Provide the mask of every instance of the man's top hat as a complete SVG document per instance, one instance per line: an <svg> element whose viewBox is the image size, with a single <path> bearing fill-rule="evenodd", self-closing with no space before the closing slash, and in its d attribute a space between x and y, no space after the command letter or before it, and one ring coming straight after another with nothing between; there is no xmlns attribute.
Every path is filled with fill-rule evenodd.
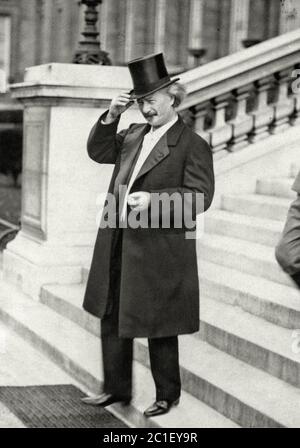
<svg viewBox="0 0 300 448"><path fill-rule="evenodd" d="M140 58L129 61L128 64L133 83L133 89L130 93L132 99L139 99L159 90L179 80L179 78L171 79L167 71L162 52L157 54L153 54Z"/></svg>

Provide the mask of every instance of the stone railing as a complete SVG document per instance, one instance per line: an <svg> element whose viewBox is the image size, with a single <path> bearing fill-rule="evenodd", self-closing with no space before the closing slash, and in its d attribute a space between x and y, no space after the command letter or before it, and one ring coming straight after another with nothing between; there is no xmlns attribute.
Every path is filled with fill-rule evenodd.
<svg viewBox="0 0 300 448"><path fill-rule="evenodd" d="M188 95L186 99L180 108L180 112L199 134L203 136L210 144L214 153L218 157L240 149L249 144L281 131L300 122L300 83L297 77L297 69L300 69L300 31L297 30L283 35L190 71L181 75L181 82L186 86Z"/></svg>

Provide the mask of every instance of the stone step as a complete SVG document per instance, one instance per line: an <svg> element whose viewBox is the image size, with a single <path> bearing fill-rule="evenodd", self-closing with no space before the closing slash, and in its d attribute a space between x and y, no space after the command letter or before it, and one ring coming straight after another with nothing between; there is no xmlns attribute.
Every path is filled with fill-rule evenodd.
<svg viewBox="0 0 300 448"><path fill-rule="evenodd" d="M88 313L82 308L84 292L86 285L84 284L72 285L60 285L56 284L46 285L41 288L40 297L40 301L61 315L69 319L94 335L98 337L100 336L100 319Z"/></svg>
<svg viewBox="0 0 300 448"><path fill-rule="evenodd" d="M232 195L226 194L221 199L221 209L249 216L250 222L253 216L256 217L281 221L285 221L288 209L292 201L290 199L264 195L255 194L237 195Z"/></svg>
<svg viewBox="0 0 300 448"><path fill-rule="evenodd" d="M238 306L254 315L261 317L268 321L286 328L296 329L300 329L300 291L295 288L280 284L226 267L200 259L199 262L200 290L200 294L234 305Z"/></svg>
<svg viewBox="0 0 300 448"><path fill-rule="evenodd" d="M214 233L226 236L228 236L267 245L274 248L280 238L283 228L283 222L274 220L264 219L256 217L252 217L249 220L249 216L222 210L214 209L209 211L205 214L204 223L205 233Z"/></svg>
<svg viewBox="0 0 300 448"><path fill-rule="evenodd" d="M243 310L238 307L230 305L205 297L201 297L200 304L200 332L196 335L215 347L231 355L297 387L300 387L300 348L299 344L300 338L300 334L294 330L283 328L268 322Z"/></svg>
<svg viewBox="0 0 300 448"><path fill-rule="evenodd" d="M293 330L282 328L250 314L237 307L222 303L206 297L201 296L200 303L200 331L197 335L210 344L246 362L296 386L300 386L300 355L292 353L293 335ZM68 318L96 336L100 336L100 320L86 313L82 308L82 296L85 285L69 287L56 285L50 285L42 288L41 301L62 315Z"/></svg>
<svg viewBox="0 0 300 448"><path fill-rule="evenodd" d="M186 335L179 337L179 342L181 373L185 389L193 395L243 427L295 427L299 427L300 421L300 409L299 405L300 395L300 390L292 386L217 349L204 341L199 340L195 344L196 336ZM147 345L145 340L141 340L139 347L143 346L143 352L138 353L140 361L148 365ZM144 354L144 361L140 355Z"/></svg>
<svg viewBox="0 0 300 448"><path fill-rule="evenodd" d="M102 363L99 337L95 336L68 319L54 311L44 304L33 300L19 293L17 289L1 280L0 293L0 319L33 345L48 356L87 388L95 393L99 391L102 380ZM144 409L155 400L155 390L150 370L138 362L134 361L134 397L132 403L128 408L116 403L109 407L114 413L134 427L170 427L174 428L201 427L235 427L239 426L190 394L183 391L179 406L174 408L172 412L158 418L146 419L143 415Z"/></svg>
<svg viewBox="0 0 300 448"><path fill-rule="evenodd" d="M296 404L300 393L298 389L264 372L222 352L195 335L179 336L181 373L183 388L189 393L240 425L254 427L292 426L299 424L300 412ZM82 325L86 325L85 312L81 309L83 288L73 287L72 294L64 287L57 285L48 285L43 288L42 300L50 306L55 307L59 313L67 307L56 308L62 301L68 302L73 301L67 316L79 322L79 316L82 315ZM267 352L269 364L266 360L266 366L261 366L261 360L257 359L260 368L267 367L274 373L277 366L290 362L286 374L296 375L295 370L298 364L297 360L287 356L283 361L281 360L282 352L269 353L269 347L262 346L256 349L254 342L250 340L248 350L252 349L252 360L259 354ZM209 299L205 299L201 337L207 337L209 332L215 346L218 342L212 334L211 318ZM146 339L135 339L135 357L142 364L149 367L149 359ZM288 406L284 411L278 404L282 401ZM292 408L297 410L297 415L288 411ZM95 332L95 326L91 326L90 331ZM74 315L74 311L77 306L77 316ZM60 301L54 298L60 296ZM226 318L230 318L227 313ZM216 338L220 336L216 333Z"/></svg>
<svg viewBox="0 0 300 448"><path fill-rule="evenodd" d="M257 180L256 189L256 193L258 194L275 196L277 197L290 198L292 199L296 197L296 193L291 189L294 182L294 178L272 177L274 178L263 178Z"/></svg>
<svg viewBox="0 0 300 448"><path fill-rule="evenodd" d="M293 287L297 287L288 275L282 271L275 258L274 252L274 248L260 244L255 243L236 238L214 234L209 234L198 240L197 243L198 254L199 258L205 260L228 267L231 267L246 273L264 278Z"/></svg>

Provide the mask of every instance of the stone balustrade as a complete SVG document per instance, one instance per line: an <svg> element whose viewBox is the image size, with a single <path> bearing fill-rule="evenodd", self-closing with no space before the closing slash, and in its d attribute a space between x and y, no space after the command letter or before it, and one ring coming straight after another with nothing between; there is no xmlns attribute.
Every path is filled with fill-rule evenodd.
<svg viewBox="0 0 300 448"><path fill-rule="evenodd" d="M188 95L180 109L182 115L188 117L195 130L209 142L216 157L220 157L264 138L271 134L275 134L284 130L290 126L299 123L300 109L300 83L297 79L297 68L299 71L300 45L300 31L297 30L264 42L253 47L215 61L185 73L181 75L181 82L186 86Z"/></svg>

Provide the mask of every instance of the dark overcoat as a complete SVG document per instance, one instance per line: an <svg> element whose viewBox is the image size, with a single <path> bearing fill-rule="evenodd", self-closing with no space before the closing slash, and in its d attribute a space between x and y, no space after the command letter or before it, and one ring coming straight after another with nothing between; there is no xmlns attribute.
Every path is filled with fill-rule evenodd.
<svg viewBox="0 0 300 448"><path fill-rule="evenodd" d="M155 338L196 332L199 328L199 286L195 239L185 239L185 228L161 228L123 228L120 290L119 337L142 337ZM210 206L214 192L214 177L212 155L209 145L197 134L187 127L180 117L177 121L158 142L144 163L133 184L131 191L164 192L170 194L178 192L182 195L187 192L191 193L193 214L198 213L195 200L195 193L202 193L204 197L204 210ZM113 193L115 184L126 183L135 158L142 144L145 133L151 128L148 124L135 124L117 134L118 120L111 124L101 124L102 115L91 131L87 146L89 156L98 163L107 163L115 165L108 192ZM102 318L108 305L112 238L115 229L99 226L83 304L84 309L95 316Z"/></svg>

